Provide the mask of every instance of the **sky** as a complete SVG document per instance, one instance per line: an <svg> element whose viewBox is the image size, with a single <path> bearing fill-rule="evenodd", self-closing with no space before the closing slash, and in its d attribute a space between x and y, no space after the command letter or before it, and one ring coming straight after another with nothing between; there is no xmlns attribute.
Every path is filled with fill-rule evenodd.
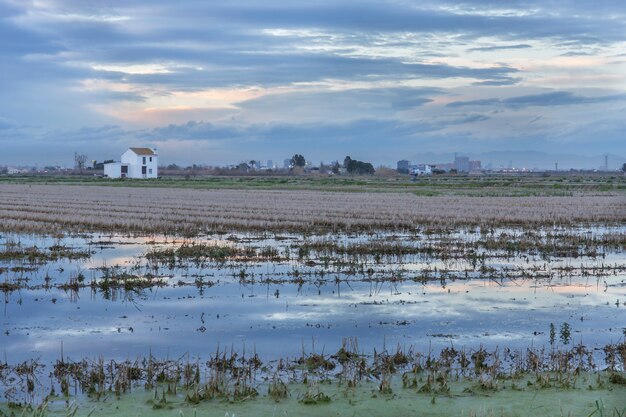
<svg viewBox="0 0 626 417"><path fill-rule="evenodd" d="M400 159L422 162L455 152L473 155L496 153L506 159L517 152L577 155L578 159L609 153L617 168L619 155L626 155L626 3L622 0L515 0L417 1L395 0L226 1L218 0L0 0L0 164L72 165L74 152L86 154L89 160L117 159L130 146L157 147L161 163L224 165L253 159L279 162L297 152L315 162L341 160L346 156L392 166ZM588 166L601 165L595 158Z"/></svg>

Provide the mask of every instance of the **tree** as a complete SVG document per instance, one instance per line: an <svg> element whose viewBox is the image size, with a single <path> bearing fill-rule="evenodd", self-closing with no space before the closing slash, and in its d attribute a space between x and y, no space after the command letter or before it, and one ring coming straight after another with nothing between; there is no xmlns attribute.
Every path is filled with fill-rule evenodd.
<svg viewBox="0 0 626 417"><path fill-rule="evenodd" d="M93 169L96 170L102 170L104 169L104 165L110 163L114 162L114 160L104 160L103 162L99 162L95 160L92 161L93 165Z"/></svg>
<svg viewBox="0 0 626 417"><path fill-rule="evenodd" d="M355 160L354 160L348 156L344 159L344 166L349 173L354 174L364 175L365 174L370 175L376 172L371 163Z"/></svg>
<svg viewBox="0 0 626 417"><path fill-rule="evenodd" d="M83 154L79 154L75 152L74 157L75 165L80 171L82 173L85 166L85 164L87 160L87 155Z"/></svg>
<svg viewBox="0 0 626 417"><path fill-rule="evenodd" d="M306 163L306 161L303 155L299 154L295 154L291 159L291 165L293 165L295 167L304 167Z"/></svg>

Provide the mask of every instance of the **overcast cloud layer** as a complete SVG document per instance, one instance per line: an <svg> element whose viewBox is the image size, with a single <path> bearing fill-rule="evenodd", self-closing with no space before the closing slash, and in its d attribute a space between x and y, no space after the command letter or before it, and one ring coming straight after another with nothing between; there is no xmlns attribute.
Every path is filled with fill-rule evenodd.
<svg viewBox="0 0 626 417"><path fill-rule="evenodd" d="M74 151L88 154L89 159L116 159L129 146L158 146L164 163L219 165L253 159L280 161L298 151L315 162L352 157L390 165L405 157L420 163L434 154L520 151L597 155L606 153L626 155L626 5L622 0L588 2L547 0L501 1L479 0L457 1L257 1L73 0L0 0L0 164L71 164Z"/></svg>

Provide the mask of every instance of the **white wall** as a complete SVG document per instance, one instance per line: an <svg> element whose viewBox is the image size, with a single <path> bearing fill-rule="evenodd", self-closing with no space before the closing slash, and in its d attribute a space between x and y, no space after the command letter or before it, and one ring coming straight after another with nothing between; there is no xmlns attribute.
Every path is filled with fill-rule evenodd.
<svg viewBox="0 0 626 417"><path fill-rule="evenodd" d="M119 162L112 162L114 163L110 163L104 164L104 175L109 178L120 178L121 176L121 163Z"/></svg>
<svg viewBox="0 0 626 417"><path fill-rule="evenodd" d="M138 155L129 149L121 156L121 162L124 163L129 164L128 173L129 178L158 178L158 155ZM146 166L146 174L142 174L142 167Z"/></svg>

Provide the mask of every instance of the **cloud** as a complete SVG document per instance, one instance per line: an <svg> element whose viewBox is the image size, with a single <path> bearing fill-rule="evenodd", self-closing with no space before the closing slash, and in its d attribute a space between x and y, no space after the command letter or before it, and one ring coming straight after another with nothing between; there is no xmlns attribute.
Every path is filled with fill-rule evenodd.
<svg viewBox="0 0 626 417"><path fill-rule="evenodd" d="M122 1L46 0L36 1L0 0L0 139L3 143L2 158L32 158L27 147L41 149L41 158L71 156L74 149L99 155L140 141L166 143L179 162L196 157L193 146L209 148L219 163L238 158L239 151L281 154L281 147L296 152L298 147L323 156L316 146L327 146L329 154L357 149L374 156L406 153L403 147L428 148L488 146L501 147L521 144L542 149L586 134L590 143L599 140L593 129L615 139L623 130L624 73L612 61L624 52L626 11L620 1L600 0L591 5L572 0L454 0L403 2L394 0L314 1L180 1L152 0ZM624 144L608 140L604 143L623 148ZM596 126L601 117L605 127Z"/></svg>
<svg viewBox="0 0 626 417"><path fill-rule="evenodd" d="M164 74L126 74L95 71L95 76L132 83L164 85L179 88L251 84L271 85L335 78L360 80L373 76L404 78L440 78L465 77L502 85L515 69L502 65L493 65L489 68L472 68L439 63L409 62L393 57L365 57L356 53L355 44L371 45L371 39L390 47L401 45L417 46L421 42L427 49L438 50L436 42L418 34L453 34L460 40L470 43L472 38L489 37L540 39L551 37L579 41L585 36L592 36L604 42L625 38L621 25L611 19L586 19L555 14L541 7L531 15L471 13L437 7L411 7L395 2L354 2L343 4L327 1L314 2L274 2L266 3L214 1L209 4L196 2L171 3L166 1L134 2L132 6L117 2L113 8L100 7L92 2L58 1L41 10L32 5L23 7L20 19L2 20L8 31L0 29L0 39L8 40L0 47L5 53L10 50L22 55L39 53L57 57L56 65L63 67L71 60L86 72L90 63L144 64L157 62L174 64L172 72ZM471 51L528 49L529 43L470 47ZM275 36L265 30L274 28L293 29L292 35ZM80 77L64 69L51 77ZM410 32L416 39L395 35ZM69 52L68 58L61 58L61 52Z"/></svg>
<svg viewBox="0 0 626 417"><path fill-rule="evenodd" d="M483 80L505 80L510 78L510 74L516 74L518 70L511 67L500 65L484 68L475 68L442 64L409 63L393 58L386 59L336 56L318 53L282 53L252 52L244 54L232 52L211 53L211 59L220 64L218 68L199 69L190 67L184 68L173 68L170 72L151 74L105 74L110 79L123 78L127 83L143 85L159 85L188 90L201 88L248 85L272 86L303 82L311 82L329 79L338 79L354 81L363 81L379 79L396 80L464 78Z"/></svg>
<svg viewBox="0 0 626 417"><path fill-rule="evenodd" d="M284 3L272 2L261 5L248 3L242 8L240 4L218 2L212 8L212 15L222 20L248 26L252 25L268 27L297 28L320 28L338 31L389 32L433 32L470 33L476 36L489 36L506 34L510 38L538 39L548 37L566 37L583 41L588 41L590 37L602 42L602 37L615 40L624 38L622 24L607 17L603 18L590 19L572 14L558 14L560 3L555 3L552 8L538 5L535 13L528 13L527 8L518 8L518 13L513 12L493 13L493 10L477 9L472 13L463 12L463 8L457 3L455 8L432 7L428 8L412 7L402 3L390 2L363 2L339 3L328 1L321 1L312 3ZM614 12L619 9L614 5L610 9ZM568 5L565 9L569 11L573 8Z"/></svg>
<svg viewBox="0 0 626 417"><path fill-rule="evenodd" d="M488 52L495 51L510 50L523 49L532 48L532 46L528 44L517 44L515 45L497 45L481 47L476 47L467 49L468 52Z"/></svg>
<svg viewBox="0 0 626 417"><path fill-rule="evenodd" d="M161 141L174 139L179 140L223 140L235 138L241 139L247 136L246 132L238 128L230 126L221 126L201 121L190 121L186 123L178 125L172 124L164 127L160 127L140 132L136 135L142 140L153 141Z"/></svg>
<svg viewBox="0 0 626 417"><path fill-rule="evenodd" d="M487 99L482 99L466 101L458 101L452 102L447 104L446 107L452 107L475 106L488 106L500 104L502 103L502 100L495 98L491 98Z"/></svg>
<svg viewBox="0 0 626 417"><path fill-rule="evenodd" d="M501 106L511 108L520 108L532 106L560 106L605 103L615 101L622 101L626 100L626 94L618 94L590 97L576 95L570 92L564 91L557 91L548 93L520 96L503 99L494 98L464 101L458 101L447 104L447 107L482 106Z"/></svg>
<svg viewBox="0 0 626 417"><path fill-rule="evenodd" d="M472 85L477 86L509 86L514 85L519 83L523 79L516 77L505 77L495 80L490 80L473 82Z"/></svg>
<svg viewBox="0 0 626 417"><path fill-rule="evenodd" d="M550 152L560 152L565 143L569 152L597 152L601 149L610 149L614 152L626 152L622 137L626 127L624 120L608 117L598 120L603 129L598 130L593 123L584 123L553 132L539 130L531 132L518 129L502 129L502 122L515 126L528 124L528 119L523 117L517 122L509 118L499 122L500 115L485 115L478 113L462 113L434 119L430 118L400 121L396 119L361 119L342 122L328 121L321 123L263 123L242 125L196 121L137 130L130 130L117 126L86 127L73 130L46 131L40 128L25 128L6 131L13 137L18 132L20 140L4 139L4 131L0 129L0 138L6 151L0 157L0 164L16 163L8 156L23 153L22 163L51 163L71 166L73 152L86 153L91 160L117 159L128 146L155 146L162 150L162 163L224 165L250 159L267 159L280 160L297 152L314 161L340 159L346 155L380 164L392 164L404 155L415 153L422 154L429 152L482 152L498 150L527 150L534 147ZM603 134L591 143L586 139L598 131ZM493 130L493 135L485 136L485 130ZM34 155L33 148L40 150Z"/></svg>
<svg viewBox="0 0 626 417"><path fill-rule="evenodd" d="M461 124L479 122L489 120L489 117L481 114L471 114L473 115L469 115L465 116L457 121L456 122L455 124Z"/></svg>
<svg viewBox="0 0 626 417"><path fill-rule="evenodd" d="M279 120L295 122L321 120L319 119L342 121L369 118L377 118L392 117L398 112L418 108L433 101L432 97L448 94L442 89L429 87L405 88L359 88L335 91L327 91L309 90L265 95L257 98L234 104L242 110L242 117L271 120Z"/></svg>
<svg viewBox="0 0 626 417"><path fill-rule="evenodd" d="M112 125L104 125L106 126L94 127L84 127L74 130L58 131L46 132L42 137L43 140L48 141L56 141L60 140L70 142L77 144L81 143L86 144L121 138L131 134L118 126Z"/></svg>
<svg viewBox="0 0 626 417"><path fill-rule="evenodd" d="M561 54L561 56L565 57L569 57L588 56L592 56L594 55L590 52L578 51L572 51L565 53Z"/></svg>

